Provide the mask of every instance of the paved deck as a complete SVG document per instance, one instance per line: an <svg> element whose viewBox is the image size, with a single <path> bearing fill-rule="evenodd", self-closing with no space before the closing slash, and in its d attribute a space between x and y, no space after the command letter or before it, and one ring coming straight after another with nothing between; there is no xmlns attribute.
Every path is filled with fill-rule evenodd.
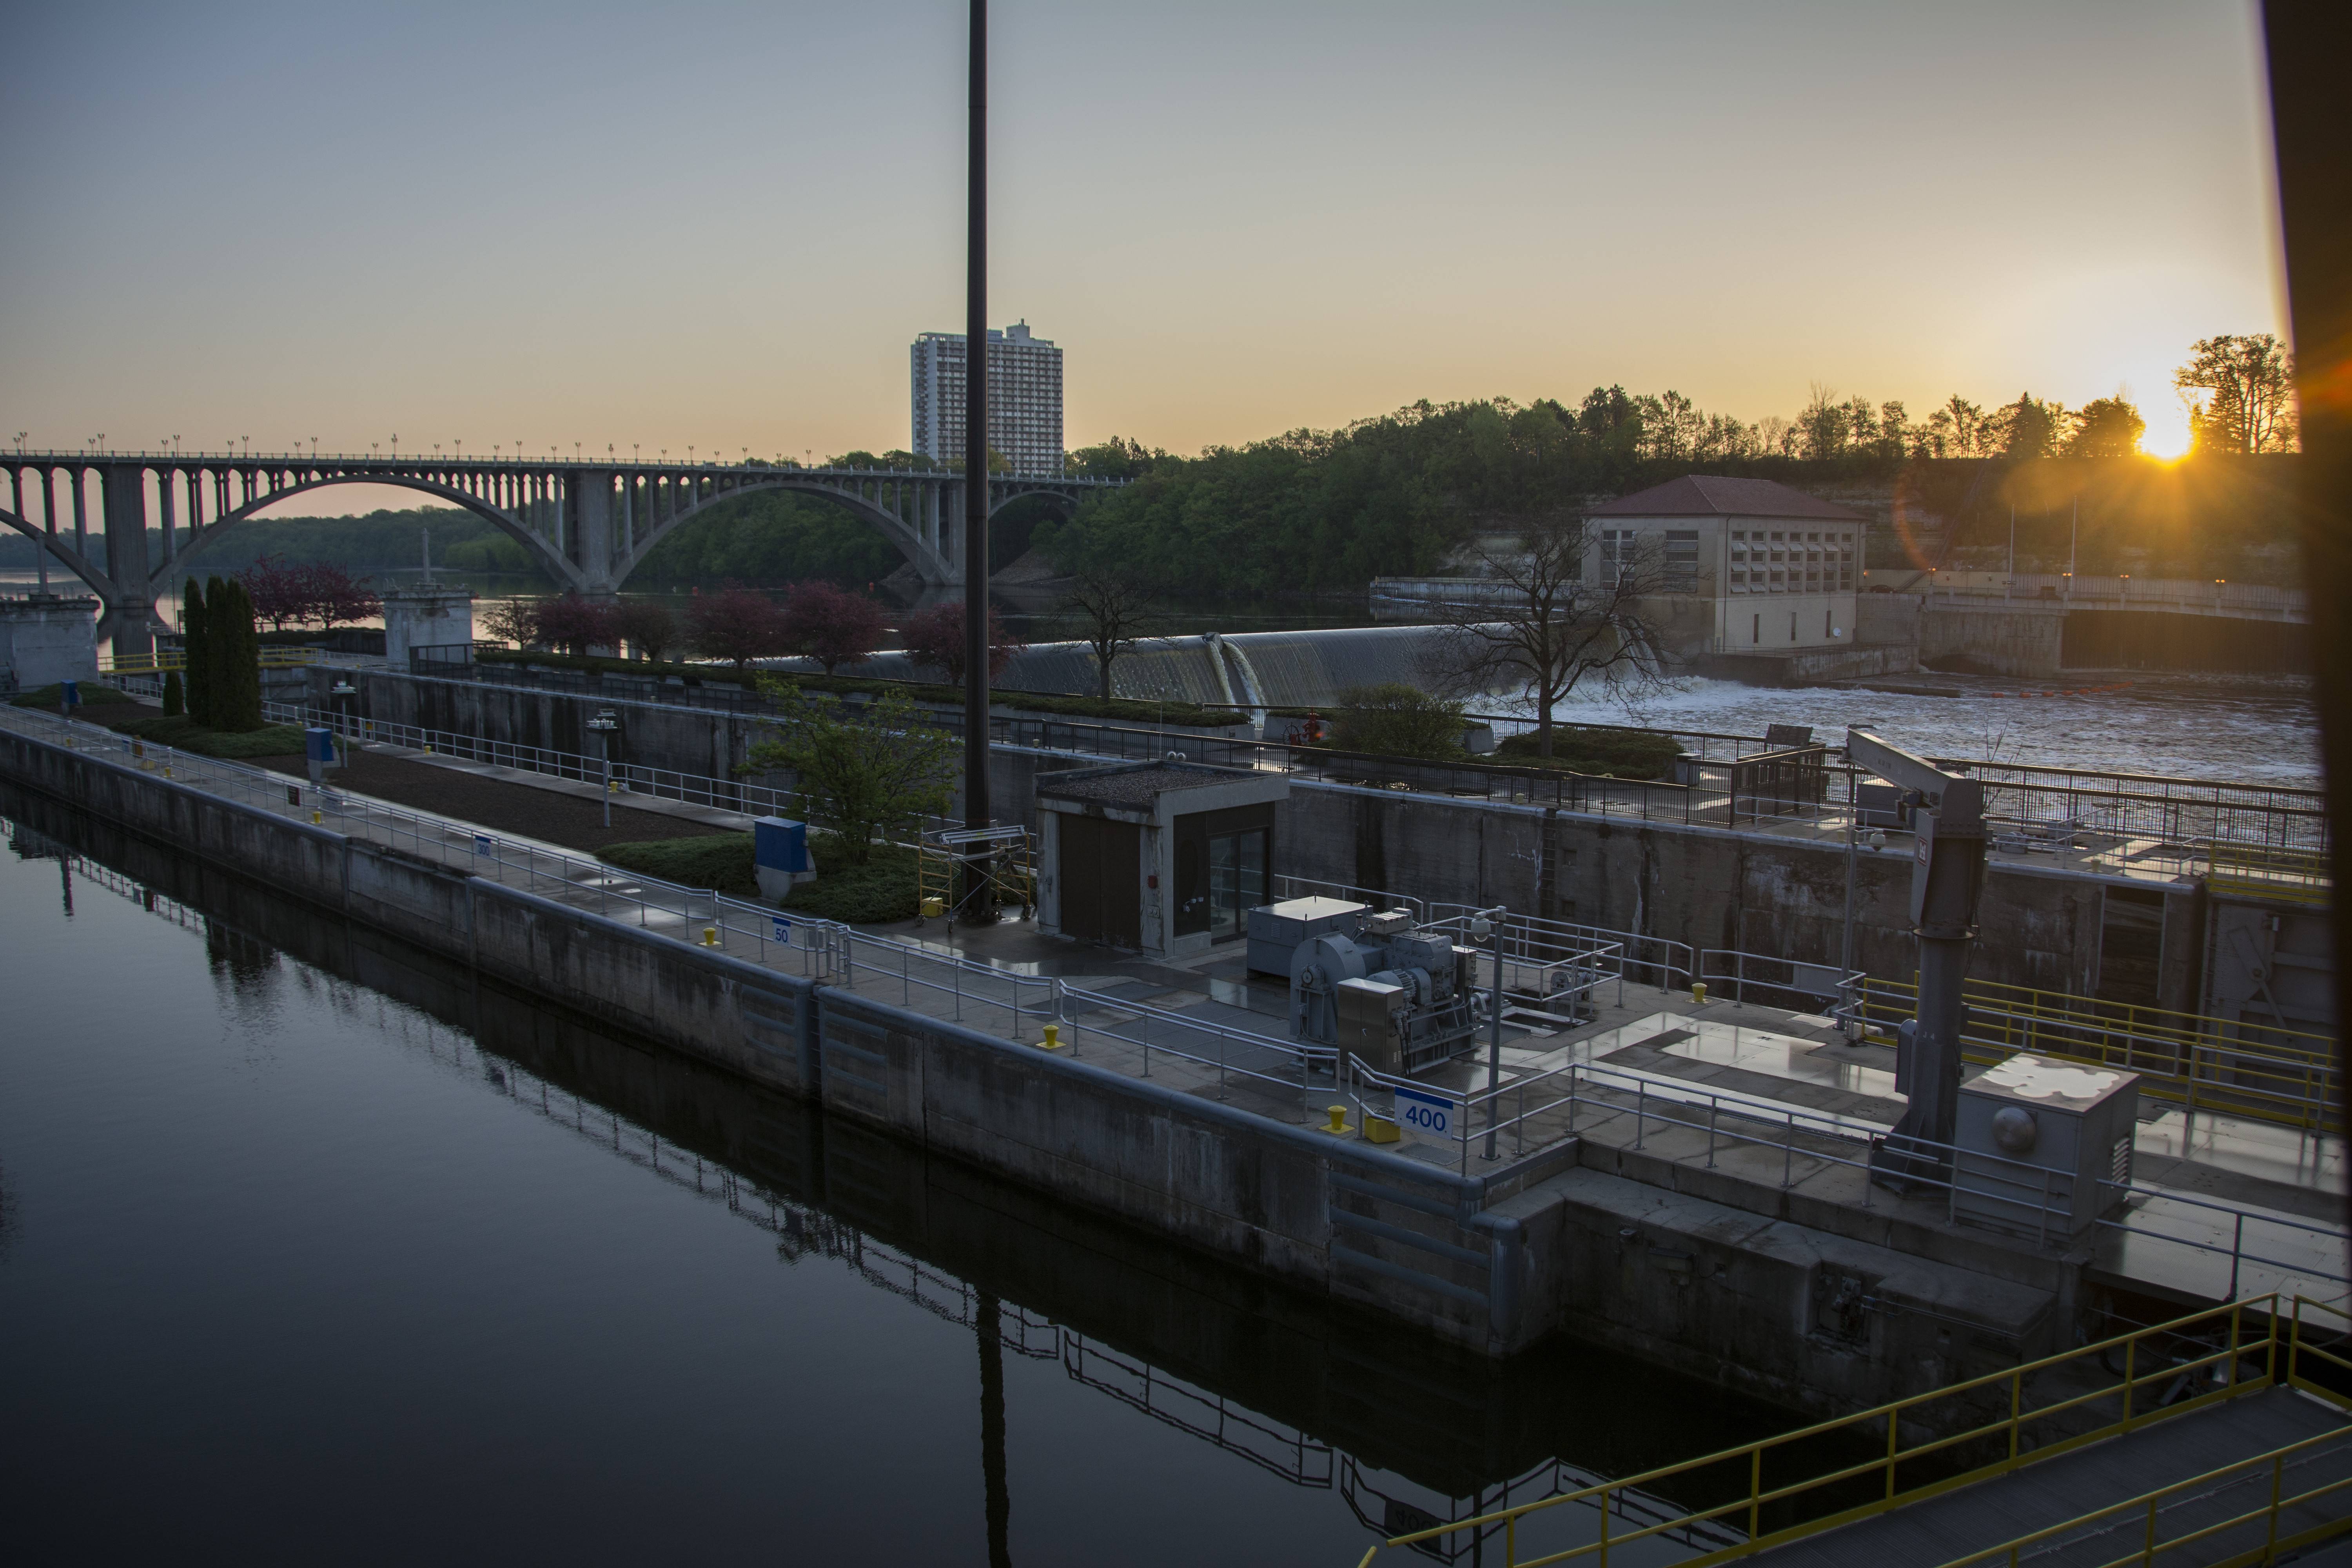
<svg viewBox="0 0 2352 1568"><path fill-rule="evenodd" d="M2333 1432L2338 1437L2293 1456L2284 1469L2285 1496L2352 1477L2352 1422L2315 1399L2282 1388L2173 1416L1987 1480L1759 1553L1750 1561L1780 1568L1882 1568L1897 1563L1929 1568L2068 1521L2105 1500L2120 1502L2210 1471L2218 1466ZM2158 1513L2158 1539L2168 1541L2268 1503L2272 1467L2264 1465L2162 1500ZM2144 1506L2086 1525L2021 1552L2021 1561L2058 1568L2107 1563L2144 1547L2148 1519ZM2243 1525L2161 1555L2168 1567L2220 1563L2263 1542L2262 1527ZM2282 1513L2282 1535L2327 1523L2352 1528L2352 1487Z"/></svg>

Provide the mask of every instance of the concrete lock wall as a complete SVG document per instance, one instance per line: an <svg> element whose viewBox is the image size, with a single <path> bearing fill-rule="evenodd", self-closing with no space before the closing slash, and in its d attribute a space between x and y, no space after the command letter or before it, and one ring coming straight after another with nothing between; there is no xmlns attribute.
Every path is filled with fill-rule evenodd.
<svg viewBox="0 0 2352 1568"><path fill-rule="evenodd" d="M1280 873L1479 907L1498 902L1539 916L1669 939L1696 949L1727 949L1811 963L1836 963L1843 942L1847 858L1843 844L1797 840L1772 834L1583 816L1539 808L1300 781L1281 807L1276 837ZM2008 862L1989 865L1970 975L1983 980L2088 994L2098 991L2106 879ZM1908 911L1913 863L1906 842L1856 855L1853 967L1879 975L1908 978L1916 960ZM2202 902L2194 884L2127 883L2167 898L2158 1004L2192 1012L2198 1006Z"/></svg>
<svg viewBox="0 0 2352 1568"><path fill-rule="evenodd" d="M2041 678L2055 677L2061 668L2066 616L2057 605L1993 605L1981 606L1938 600L1927 605L1919 614L1917 659L1926 668Z"/></svg>
<svg viewBox="0 0 2352 1568"><path fill-rule="evenodd" d="M523 989L772 1088L817 1100L828 1111L1492 1356L1510 1353L1560 1328L1715 1375L1802 1409L1825 1410L1910 1390L2039 1350L2073 1299L2072 1264L1945 1233L1906 1235L1892 1223L1732 1179L1571 1142L1491 1179L1462 1176L902 1010L843 987L814 984L142 772L0 731L0 774L289 897L366 923ZM1822 1329L1823 1280L1851 1278L1919 1312L1882 1314L1859 1336ZM1979 1327L1973 1352L1942 1352L1953 1317Z"/></svg>
<svg viewBox="0 0 2352 1568"><path fill-rule="evenodd" d="M1777 958L1834 963L1843 948L1845 860L1843 845L1671 823L1605 818L1498 803L1299 781L1280 810L1274 871L1445 902L1501 903L1528 913ZM1999 861L1990 867L1972 973L1986 980L2088 994L2098 991L2105 879ZM594 737L583 726L603 706L591 696L371 674L360 676L362 715L499 741L594 755ZM764 721L721 711L619 705L614 755L633 763L727 779L757 741ZM1908 977L1916 958L1910 929L1907 839L1857 857L1853 965L1877 975ZM2199 1011L2203 910L2194 886L2132 880L2132 889L2162 891L2168 903L2158 1005ZM991 752L991 791L996 819L1041 828L1034 791L1041 773L1092 764L1099 759L1001 747ZM743 781L788 789L797 781L788 771L747 775ZM313 701L327 708L331 673L313 672ZM964 815L960 782L948 814Z"/></svg>

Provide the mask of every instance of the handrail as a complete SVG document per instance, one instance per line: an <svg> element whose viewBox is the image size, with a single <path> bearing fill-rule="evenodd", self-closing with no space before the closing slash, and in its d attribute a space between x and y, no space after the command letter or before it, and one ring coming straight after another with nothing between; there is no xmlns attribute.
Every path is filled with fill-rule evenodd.
<svg viewBox="0 0 2352 1568"><path fill-rule="evenodd" d="M2282 1352L2299 1348L2302 1311L2320 1304L2271 1291L2216 1307L1767 1438L1567 1493L1388 1538L1365 1552L1360 1568L1367 1568L1382 1550L1433 1541L1463 1530L1504 1530L1504 1568L1528 1568L1593 1556L1605 1567L1612 1552L1680 1525L1746 1515L1747 1540L1693 1560L1687 1568L1722 1563L2030 1465L2102 1437L2274 1385ZM1611 1493L1639 1489L1654 1494L1660 1482L1732 1462L1743 1464L1748 1477L1746 1496L1619 1535L1610 1533ZM1797 1481L1766 1486L1764 1458L1791 1444L1859 1430L1884 1436L1884 1453ZM1598 1498L1601 1540L1531 1559L1517 1556L1518 1521L1548 1509ZM1930 1403L2006 1393L2007 1415L1904 1445L1905 1417ZM1883 1486L1877 1498L1773 1529L1766 1529L1763 1509L1874 1477ZM2125 1362L2118 1382L2029 1408L2025 1384L2038 1374L2062 1366L2105 1373L2106 1359L2119 1351ZM2005 1439L2006 1457L1906 1488L1898 1484L1901 1466L1971 1443ZM2087 1429L2076 1428L2026 1447L2029 1425L2119 1398L2119 1418ZM2221 1386L2149 1411L2138 1405L2146 1386L2210 1366ZM2198 1334L2224 1336L2222 1348L2182 1358L2168 1352L2167 1342L2205 1348ZM2251 1339L2244 1332L2249 1310L2267 1308L2262 1333ZM2295 1326L2294 1339L2282 1337L2283 1305ZM2343 1405L2342 1398L2297 1379L2297 1384ZM2244 1363L2258 1357L2261 1375L2248 1376ZM2143 1354L2160 1364L2146 1372Z"/></svg>
<svg viewBox="0 0 2352 1568"><path fill-rule="evenodd" d="M2021 1050L2141 1074L2143 1093L2189 1107L2308 1130L2341 1131L2345 1124L2345 1089L2333 1037L2317 1032L2245 1020L2231 1020L1969 978L1962 984L1966 1008L1961 1038L1969 1060L1995 1062ZM1865 976L1848 1014L1865 1027L1887 1028L1916 1013L1917 987L1910 982Z"/></svg>

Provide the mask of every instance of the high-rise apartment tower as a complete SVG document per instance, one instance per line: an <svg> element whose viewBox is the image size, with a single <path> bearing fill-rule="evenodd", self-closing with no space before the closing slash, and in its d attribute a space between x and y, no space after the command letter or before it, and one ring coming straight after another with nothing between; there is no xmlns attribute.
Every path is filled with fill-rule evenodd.
<svg viewBox="0 0 2352 1568"><path fill-rule="evenodd" d="M990 444L1021 474L1060 474L1064 467L1062 352L1049 341L1034 336L1024 321L987 334ZM964 334L924 332L911 345L912 448L916 454L949 462L963 457L967 353Z"/></svg>

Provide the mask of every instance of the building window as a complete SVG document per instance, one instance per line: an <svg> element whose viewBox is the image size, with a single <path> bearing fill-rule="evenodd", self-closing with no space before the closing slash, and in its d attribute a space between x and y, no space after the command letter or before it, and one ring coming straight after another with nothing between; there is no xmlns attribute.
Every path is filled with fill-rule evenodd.
<svg viewBox="0 0 2352 1568"><path fill-rule="evenodd" d="M1841 591L1851 592L1854 587L1854 561L1853 540L1853 535L1845 535L1841 538L1839 558L1839 584Z"/></svg>
<svg viewBox="0 0 2352 1568"><path fill-rule="evenodd" d="M1636 531L1630 530L1603 530L1601 538L1601 584L1612 587L1619 582L1622 571L1634 563L1636 558Z"/></svg>
<svg viewBox="0 0 2352 1568"><path fill-rule="evenodd" d="M1747 534L1743 531L1734 531L1729 535L1728 559L1729 566L1727 582L1730 592L1740 593L1747 591L1748 575L1745 569L1748 559Z"/></svg>
<svg viewBox="0 0 2352 1568"><path fill-rule="evenodd" d="M1663 557L1664 588L1670 593L1690 593L1696 588L1698 573L1698 533L1695 531L1665 531Z"/></svg>
<svg viewBox="0 0 2352 1568"><path fill-rule="evenodd" d="M1751 616L1751 644L1760 644L1760 613Z"/></svg>

